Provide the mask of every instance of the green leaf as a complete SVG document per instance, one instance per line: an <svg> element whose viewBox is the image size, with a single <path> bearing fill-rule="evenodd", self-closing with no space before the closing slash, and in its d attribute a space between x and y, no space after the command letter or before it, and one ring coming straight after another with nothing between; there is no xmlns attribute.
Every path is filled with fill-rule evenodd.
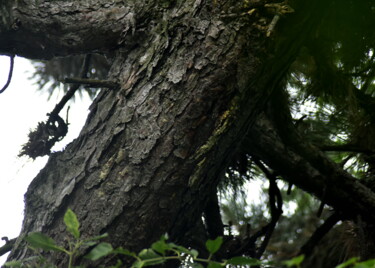
<svg viewBox="0 0 375 268"><path fill-rule="evenodd" d="M291 259L292 260L283 261L283 265L284 263L287 267L298 266L303 262L305 256L303 255L301 255L296 257Z"/></svg>
<svg viewBox="0 0 375 268"><path fill-rule="evenodd" d="M6 267L21 267L22 265L22 261L10 261L8 262L7 262L3 265Z"/></svg>
<svg viewBox="0 0 375 268"><path fill-rule="evenodd" d="M193 258L197 258L199 254L197 250L193 249L189 251L191 252L190 253Z"/></svg>
<svg viewBox="0 0 375 268"><path fill-rule="evenodd" d="M204 268L204 266L202 264L198 263L193 263L189 264L189 267L194 268Z"/></svg>
<svg viewBox="0 0 375 268"><path fill-rule="evenodd" d="M234 257L230 259L226 262L226 264L239 265L260 265L263 263L259 260L254 258L242 257Z"/></svg>
<svg viewBox="0 0 375 268"><path fill-rule="evenodd" d="M108 233L105 233L100 235L92 237L86 239L85 241L94 241L102 239L108 237Z"/></svg>
<svg viewBox="0 0 375 268"><path fill-rule="evenodd" d="M223 240L223 238L222 237L218 237L214 240L207 240L206 243L206 247L208 251L212 254L213 254L219 250L222 244Z"/></svg>
<svg viewBox="0 0 375 268"><path fill-rule="evenodd" d="M162 257L153 250L151 249L144 249L137 255L143 260L151 259L156 258Z"/></svg>
<svg viewBox="0 0 375 268"><path fill-rule="evenodd" d="M165 259L154 251L155 250L149 249L143 249L138 255L138 257L142 259L144 262L143 266L149 266L163 263L164 261L165 263Z"/></svg>
<svg viewBox="0 0 375 268"><path fill-rule="evenodd" d="M64 217L64 222L68 231L75 237L73 238L79 239L80 235L79 228L80 225L76 215L71 209L68 209L65 214Z"/></svg>
<svg viewBox="0 0 375 268"><path fill-rule="evenodd" d="M151 245L151 248L157 252L163 255L164 255L167 250L171 250L173 248L163 240L160 240L156 242Z"/></svg>
<svg viewBox="0 0 375 268"><path fill-rule="evenodd" d="M221 264L216 262L209 262L207 268L220 268L225 267Z"/></svg>
<svg viewBox="0 0 375 268"><path fill-rule="evenodd" d="M91 247L99 243L98 241L86 241L88 242L84 242L83 245L90 247Z"/></svg>
<svg viewBox="0 0 375 268"><path fill-rule="evenodd" d="M123 264L121 260L117 260L117 261L116 265L108 267L111 268L119 268L123 267Z"/></svg>
<svg viewBox="0 0 375 268"><path fill-rule="evenodd" d="M31 233L25 237L25 241L27 241L32 247L45 250L50 250L57 251L66 252L66 250L56 245L55 241L51 238L43 234L38 232L33 232L35 233Z"/></svg>
<svg viewBox="0 0 375 268"><path fill-rule="evenodd" d="M145 265L144 261L140 261L139 260L135 261L132 265L131 268L140 268L144 267L144 263Z"/></svg>
<svg viewBox="0 0 375 268"><path fill-rule="evenodd" d="M112 252L115 254L120 254L133 257L136 258L137 258L137 254L134 252L132 252L126 249L124 249L121 247L117 248Z"/></svg>
<svg viewBox="0 0 375 268"><path fill-rule="evenodd" d="M42 258L38 256L30 256L32 257L28 257L21 260L11 261L5 263L4 266L5 267L30 267L26 264L29 262L38 262L43 263L45 260ZM50 265L46 265L43 267L51 267L56 268L56 266Z"/></svg>
<svg viewBox="0 0 375 268"><path fill-rule="evenodd" d="M359 259L358 257L355 257L351 258L345 262L335 267L336 268L344 268L350 266L358 261Z"/></svg>
<svg viewBox="0 0 375 268"><path fill-rule="evenodd" d="M109 255L113 250L113 246L112 248L111 244L105 242L101 242L103 243L100 243L88 253L85 257L86 258L95 261L105 256Z"/></svg>
<svg viewBox="0 0 375 268"><path fill-rule="evenodd" d="M192 256L196 258L198 255L198 251L194 250L195 249L190 250L182 246L177 245L173 243L168 243L169 247L176 250L181 253L185 253Z"/></svg>
<svg viewBox="0 0 375 268"><path fill-rule="evenodd" d="M173 243L168 243L169 247L170 247L177 250L182 253L182 252L185 253L190 254L190 250L182 246L177 245Z"/></svg>
<svg viewBox="0 0 375 268"><path fill-rule="evenodd" d="M374 268L375 266L375 259L371 259L369 260L368 260L355 264L353 268Z"/></svg>

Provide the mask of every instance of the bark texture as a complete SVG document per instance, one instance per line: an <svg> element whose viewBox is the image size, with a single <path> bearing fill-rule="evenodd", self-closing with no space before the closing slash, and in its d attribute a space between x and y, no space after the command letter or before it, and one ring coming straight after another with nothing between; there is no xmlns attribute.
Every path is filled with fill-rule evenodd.
<svg viewBox="0 0 375 268"><path fill-rule="evenodd" d="M84 236L90 236L108 232L113 245L128 248L136 251L147 246L167 231L178 242L200 217L209 193L215 188L219 177L233 148L229 147L237 135L231 132L229 127L240 110L234 97L244 90L247 77L254 78L264 53L263 38L258 30L245 26L250 22L235 20L224 23L213 9L212 4L199 1L185 1L172 6L162 7L150 2L141 4L116 2L105 5L98 1L87 4L62 1L35 3L20 1L11 8L8 18L11 22L17 21L17 29L8 29L0 35L10 41L0 49L6 50L11 46L14 52L28 57L49 58L53 56L97 50L107 50L117 46L111 56L113 61L109 77L121 85L119 89L102 91L91 106L91 112L79 137L62 152L51 155L47 165L33 181L26 195L26 207L22 235L32 231L41 231L59 241L64 241L65 237L62 217L67 208L71 208L79 216ZM19 240L11 255L10 259L22 259L30 253ZM33 45L30 50L25 48L24 36L30 37ZM58 266L66 261L56 254L51 258Z"/></svg>
<svg viewBox="0 0 375 268"><path fill-rule="evenodd" d="M280 82L307 35L311 33L323 12L317 8L320 1L299 4L306 13L291 15L293 30L276 46L270 45L271 41L254 24L254 18L246 16L222 16L222 12L229 14L239 6L238 1L205 1L197 0L175 1L60 1L4 0L0 8L0 53L11 53L31 58L45 59L77 53L98 52L108 55L112 62L109 78L119 84L119 88L102 90L91 106L91 112L79 137L62 152L52 154L46 166L31 183L25 197L26 207L22 232L9 259L22 259L31 254L21 241L22 236L32 231L40 231L59 241L66 240L62 216L69 207L78 215L83 235L87 237L107 232L113 245L137 251L148 246L167 231L175 242L186 241L184 235L194 227L199 220L209 198L229 160L244 137L248 137L248 149L303 189L325 198L321 190L340 179L342 187L334 188L340 199L328 198L326 202L338 208L350 207L351 211L363 212L366 208L375 210L375 198L369 190L339 170L322 156L317 157L322 161L320 170L312 167L317 160L306 155L296 155L277 134L278 130L261 114L272 92ZM67 261L57 254L50 257L60 267ZM349 197L354 193L356 198L364 194L366 198L363 202L351 203Z"/></svg>

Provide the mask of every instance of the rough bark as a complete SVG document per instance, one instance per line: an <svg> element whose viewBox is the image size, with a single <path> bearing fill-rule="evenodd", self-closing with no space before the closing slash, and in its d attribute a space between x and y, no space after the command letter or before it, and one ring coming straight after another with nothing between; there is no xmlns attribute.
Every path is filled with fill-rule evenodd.
<svg viewBox="0 0 375 268"><path fill-rule="evenodd" d="M7 0L1 5L0 53L13 53L26 57L43 59L77 53L98 52L105 54L113 60L109 78L120 85L118 89L102 91L91 106L91 112L79 137L62 152L52 154L46 166L32 182L25 197L26 205L22 234L9 259L22 259L31 253L21 242L22 235L32 231L41 231L59 241L64 241L65 235L62 217L68 207L78 215L84 237L108 232L112 246L121 246L136 251L146 247L167 231L175 241L183 241L186 233L195 226L221 174L244 136L250 131L254 152L276 169L281 167L274 160L278 156L269 154L255 146L257 141L267 148L271 147L267 121L259 116L276 85L280 82L303 42L323 13L317 9L319 1L301 4L308 13L292 16L292 31L275 47L264 44L271 42L254 26L251 18L238 16L233 19L224 19L220 13L235 5L236 1L226 1L226 5L220 5L221 1L122 1L55 1ZM322 198L322 183L331 173L324 169L317 171L313 170L311 179L303 182L290 175L290 181ZM356 196L365 192L368 199L359 205L362 212L364 205L375 207L372 195L346 175L343 178L347 196L356 191ZM303 163L305 155L299 158L292 156L281 163L288 165L289 161L298 168L298 175L305 175ZM281 140L272 152L280 154L286 151ZM62 265L66 260L54 254L51 259L58 265ZM348 199L342 198L341 207L348 203ZM334 201L328 200L329 204L336 205Z"/></svg>
<svg viewBox="0 0 375 268"><path fill-rule="evenodd" d="M41 231L59 241L64 241L65 237L62 217L68 206L78 214L84 237L108 232L113 246L121 246L136 251L147 246L167 231L177 242L194 225L201 214L209 193L216 187L217 181L233 148L229 147L237 134L228 130L235 116L240 110L234 97L244 90L247 76L254 78L262 60L264 39L255 28L244 27L246 21L235 20L224 23L212 9L212 4L199 1L185 1L167 9L158 6L154 3L102 4L98 1L89 5L63 1L35 3L19 0L6 18L8 25L17 22L15 27L2 30L2 51L7 51L11 46L13 53L29 57L48 58L58 55L99 50L106 51L116 45L120 47L114 52L110 78L121 85L117 90L103 90L92 104L90 115L79 137L62 152L53 154L45 167L31 184L25 197L26 205L22 235L32 231ZM21 259L30 254L19 240L11 254L10 259ZM56 254L51 258L58 266L66 261ZM25 47L25 35L32 44L30 50ZM147 18L143 17L143 13L150 5Z"/></svg>

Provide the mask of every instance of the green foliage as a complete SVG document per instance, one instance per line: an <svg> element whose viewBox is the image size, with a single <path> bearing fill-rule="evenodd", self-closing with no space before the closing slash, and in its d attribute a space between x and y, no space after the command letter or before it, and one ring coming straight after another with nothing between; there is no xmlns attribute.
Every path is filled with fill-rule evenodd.
<svg viewBox="0 0 375 268"><path fill-rule="evenodd" d="M355 257L353 257L347 261L335 267L338 268L344 268L348 267L355 268L374 268L375 266L375 259L372 259L361 262L359 262L359 258Z"/></svg>
<svg viewBox="0 0 375 268"><path fill-rule="evenodd" d="M304 259L305 258L304 255L301 255L296 257L289 260L285 261L282 263L288 267L292 267L297 266L295 267L300 267L300 266Z"/></svg>
<svg viewBox="0 0 375 268"><path fill-rule="evenodd" d="M220 250L223 243L223 237L218 237L213 240L206 241L206 248L210 254L208 259L198 257L199 253L195 250L186 248L173 243L167 242L168 236L164 235L157 241L152 244L150 248L141 250L138 254L122 248L121 247L114 249L111 244L104 242L98 243L99 240L108 236L105 234L84 240L80 239L79 224L77 217L73 211L68 209L64 216L64 221L67 231L73 236L75 240L73 244L69 243L69 250L59 246L52 238L40 233L31 233L25 239L28 243L30 247L36 251L40 249L48 251L59 251L69 255L69 261L68 268L83 268L86 266L73 266L73 258L79 254L82 246L94 246L88 254L84 256L87 260L97 261L104 257L111 255L123 255L135 259L130 268L139 268L157 265L164 263L169 260L176 260L186 264L190 267L195 268L203 268L205 263L207 268L239 267L247 267L252 265L260 267L268 267L273 263L266 261L262 261L257 259L241 256L230 258L229 260L217 261L212 260L213 255ZM50 263L39 254L20 261L11 261L6 263L4 267L27 267L56 268L56 266ZM375 259L359 262L359 258L353 258L335 267L339 268L351 267L356 268L371 268L375 267ZM304 255L301 255L281 263L287 267L299 267L304 260ZM118 259L117 264L109 268L118 268L123 267L122 261Z"/></svg>
<svg viewBox="0 0 375 268"><path fill-rule="evenodd" d="M108 255L113 252L113 248L111 244L104 242L102 242L95 246L85 257L88 259L95 261L103 257Z"/></svg>
<svg viewBox="0 0 375 268"><path fill-rule="evenodd" d="M222 237L218 237L214 240L207 240L206 245L206 247L210 254L213 254L217 252L220 248L223 242L223 238Z"/></svg>
<svg viewBox="0 0 375 268"><path fill-rule="evenodd" d="M51 238L41 233L37 232L31 233L24 238L32 250L39 254L39 250L50 251L57 251L65 253L69 258L68 268L73 268L73 261L76 256L80 254L80 250L84 247L96 246L89 252L89 254L85 257L92 260L97 260L104 256L106 256L114 250L111 245L103 242L99 244L99 240L108 236L105 234L86 239L81 239L79 228L80 225L76 215L71 209L68 209L64 215L64 221L67 231L73 236L73 240L69 240L67 248L60 246ZM37 263L39 267L57 267L47 261L45 258L40 255L20 261L16 261L8 262L4 265L7 267L29 267L28 262Z"/></svg>
<svg viewBox="0 0 375 268"><path fill-rule="evenodd" d="M245 257L239 256L241 257L234 257L230 259L226 262L226 264L237 265L243 265L241 266L248 265L257 265L257 266L262 264L263 263L259 260L253 258Z"/></svg>
<svg viewBox="0 0 375 268"><path fill-rule="evenodd" d="M335 267L338 268L343 268L348 267L358 262L359 258L358 257L355 257L351 258L345 262Z"/></svg>
<svg viewBox="0 0 375 268"><path fill-rule="evenodd" d="M220 262L210 260L213 256L220 248L223 242L223 238L219 237L214 240L207 240L206 247L210 253L210 257L206 259L198 257L198 251L180 246L173 243L167 242L168 236L164 235L157 241L152 244L150 248L141 250L138 254L122 248L121 247L114 249L111 244L104 242L98 243L99 240L108 236L105 234L83 240L80 237L79 227L80 225L76 214L69 208L64 216L64 222L67 230L74 238L74 242L69 242L69 246L67 249L60 246L51 238L41 233L31 233L25 239L33 250L57 251L67 254L69 258L68 268L79 267L85 266L73 266L73 259L80 254L81 247L94 246L88 254L84 256L87 260L96 261L110 255L124 255L135 259L131 267L138 268L161 264L169 260L177 260L181 262L186 262L191 267L205 267L200 263L206 263L208 267L213 268L224 267L229 264L236 265L260 265L263 263L258 260L244 257L238 257ZM55 268L56 266L49 263L43 256L35 256L19 261L11 261L6 263L5 267L36 267ZM110 268L122 267L122 263L120 259L118 263Z"/></svg>
<svg viewBox="0 0 375 268"><path fill-rule="evenodd" d="M71 233L75 239L79 239L80 235L79 228L79 222L74 212L70 209L68 209L64 216L64 222L66 226L67 230L67 231Z"/></svg>
<svg viewBox="0 0 375 268"><path fill-rule="evenodd" d="M31 247L32 247L37 249L38 248L45 250L60 251L65 252L65 249L56 245L56 242L51 238L41 233L35 232L36 233L32 233L25 237L25 241L27 241Z"/></svg>

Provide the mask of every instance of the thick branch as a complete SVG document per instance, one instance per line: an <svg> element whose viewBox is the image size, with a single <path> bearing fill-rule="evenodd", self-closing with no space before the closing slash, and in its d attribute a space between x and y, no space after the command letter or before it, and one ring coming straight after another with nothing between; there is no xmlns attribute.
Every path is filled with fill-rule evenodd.
<svg viewBox="0 0 375 268"><path fill-rule="evenodd" d="M6 0L1 2L0 17L5 19L0 20L0 54L7 53L14 53L18 55L30 58L49 59L55 56L62 56L77 53L85 53L101 49L107 51L120 43L129 42L126 36L132 36L136 29L136 19L143 20L140 16L143 13L137 2L129 1L104 2L96 0L84 1L33 1L29 0L21 1ZM148 9L148 5L142 2L142 9Z"/></svg>
<svg viewBox="0 0 375 268"><path fill-rule="evenodd" d="M334 213L319 227L318 227L314 233L310 238L302 247L298 255L304 254L305 255L309 256L313 250L314 248L319 242L332 228L341 218L340 214L336 213Z"/></svg>
<svg viewBox="0 0 375 268"><path fill-rule="evenodd" d="M225 235L224 234L224 228L223 223L221 217L219 203L216 191L216 188L211 194L204 211L205 222L207 231L208 234L210 239L216 239L216 237Z"/></svg>
<svg viewBox="0 0 375 268"><path fill-rule="evenodd" d="M374 153L374 152L366 148L363 148L359 146L351 144L343 144L341 145L325 145L318 147L323 151L328 151L345 152L364 153Z"/></svg>
<svg viewBox="0 0 375 268"><path fill-rule="evenodd" d="M362 215L364 219L370 220L374 220L375 204L375 196L372 191L337 165L330 160L316 148L308 144L304 143L300 137L294 133L292 128L288 129L288 137L287 139L269 118L264 115L259 117L247 140L247 145L250 151L265 162L271 167L282 175L285 179L306 191L313 194L336 209L352 217L358 213ZM285 120L283 122L284 126L287 125Z"/></svg>
<svg viewBox="0 0 375 268"><path fill-rule="evenodd" d="M6 244L1 247L0 248L0 256L1 256L12 250L13 246L14 245L17 238L14 238L10 240L6 239L2 239L5 240L6 240Z"/></svg>

